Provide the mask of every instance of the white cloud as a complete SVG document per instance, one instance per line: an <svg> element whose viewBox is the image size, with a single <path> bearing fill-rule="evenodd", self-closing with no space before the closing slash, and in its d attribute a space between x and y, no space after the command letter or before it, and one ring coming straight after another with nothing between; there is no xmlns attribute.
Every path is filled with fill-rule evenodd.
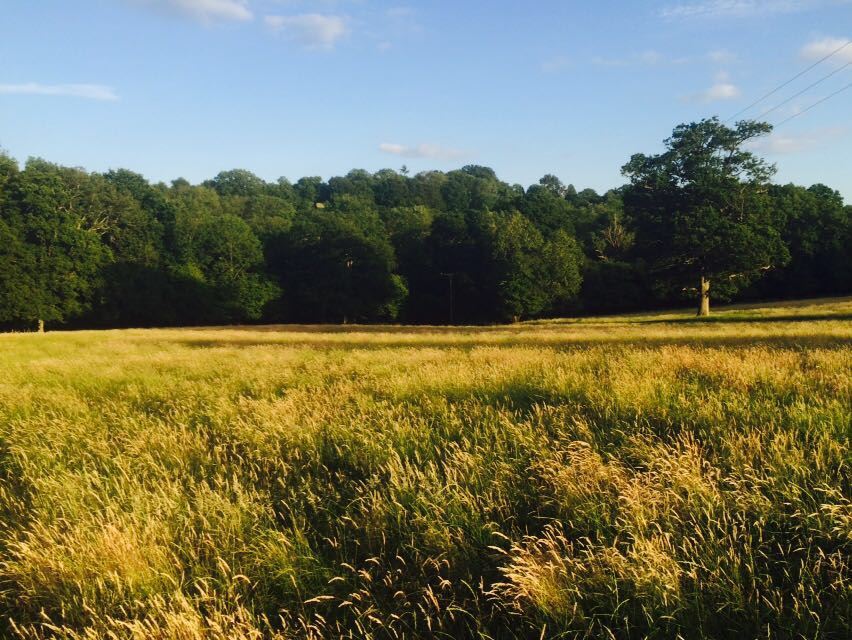
<svg viewBox="0 0 852 640"><path fill-rule="evenodd" d="M807 10L825 3L818 0L703 0L705 1L676 4L663 8L660 14L663 18L674 19L736 17L745 17L762 16L774 14L793 13Z"/></svg>
<svg viewBox="0 0 852 640"><path fill-rule="evenodd" d="M621 57L606 57L598 56L591 59L592 64L600 66L640 66L677 65L689 64L701 62L711 62L719 64L727 64L737 61L737 55L725 49L718 49L703 54L688 56L679 56L675 57L666 55L654 50L648 50Z"/></svg>
<svg viewBox="0 0 852 640"><path fill-rule="evenodd" d="M31 95L75 97L105 101L115 101L119 99L113 89L104 85L92 84L59 84L49 85L31 82L22 84L0 84L0 95Z"/></svg>
<svg viewBox="0 0 852 640"><path fill-rule="evenodd" d="M408 6L398 6L387 9L386 14L388 17L395 18L407 18L412 16L416 14L416 10L412 7Z"/></svg>
<svg viewBox="0 0 852 640"><path fill-rule="evenodd" d="M432 144L424 143L413 147L395 143L381 143L378 148L383 152L407 158L425 158L445 160L450 160L457 159L467 156L465 152Z"/></svg>
<svg viewBox="0 0 852 640"><path fill-rule="evenodd" d="M605 66L647 65L651 66L667 62L666 57L656 51L649 50L621 58L614 58L594 57L591 62L596 65Z"/></svg>
<svg viewBox="0 0 852 640"><path fill-rule="evenodd" d="M340 39L344 37L349 31L346 18L338 15L308 14L288 16L267 15L264 20L267 26L277 32L281 32L293 40L310 49L332 49Z"/></svg>
<svg viewBox="0 0 852 640"><path fill-rule="evenodd" d="M248 0L136 0L147 4L177 11L202 22L227 21L249 21L254 17L248 6Z"/></svg>
<svg viewBox="0 0 852 640"><path fill-rule="evenodd" d="M541 70L548 73L553 73L562 71L572 66L572 62L571 59L565 56L557 56L541 63Z"/></svg>
<svg viewBox="0 0 852 640"><path fill-rule="evenodd" d="M659 63L664 60L663 56L658 52L650 50L642 52L636 56L637 61L643 64L654 65Z"/></svg>
<svg viewBox="0 0 852 640"><path fill-rule="evenodd" d="M683 100L687 102L697 102L706 103L733 99L739 97L741 92L738 87L729 80L729 76L726 72L722 71L716 74L714 83L706 90L690 95L684 96Z"/></svg>
<svg viewBox="0 0 852 640"><path fill-rule="evenodd" d="M421 34L423 29L418 20L419 11L411 6L395 6L385 10L381 15L374 13L369 20L368 36L372 38L387 42L395 46L403 44L413 36ZM380 50L387 49L380 46Z"/></svg>
<svg viewBox="0 0 852 640"><path fill-rule="evenodd" d="M807 60L815 61L825 57L840 49L831 59L834 62L843 64L848 63L852 63L852 42L847 38L840 38L826 37L812 41L804 46L800 52L801 57Z"/></svg>
<svg viewBox="0 0 852 640"><path fill-rule="evenodd" d="M737 97L741 94L739 88L734 84L727 82L719 82L714 84L703 93L703 99L707 102L732 99Z"/></svg>
<svg viewBox="0 0 852 640"><path fill-rule="evenodd" d="M748 146L755 151L772 155L783 155L804 152L820 147L827 143L838 140L848 134L848 128L828 128L798 134L780 133L773 133L769 136L752 141Z"/></svg>
<svg viewBox="0 0 852 640"><path fill-rule="evenodd" d="M649 50L620 57L607 57L597 56L591 59L591 63L598 66L618 67L623 66L665 66L691 64L706 62L711 62L717 64L726 64L735 62L738 58L735 54L725 49L717 49L701 54L681 56L669 56L654 50Z"/></svg>
<svg viewBox="0 0 852 640"><path fill-rule="evenodd" d="M706 58L711 62L723 64L727 64L737 61L737 55L725 49L720 49L711 51L706 54Z"/></svg>

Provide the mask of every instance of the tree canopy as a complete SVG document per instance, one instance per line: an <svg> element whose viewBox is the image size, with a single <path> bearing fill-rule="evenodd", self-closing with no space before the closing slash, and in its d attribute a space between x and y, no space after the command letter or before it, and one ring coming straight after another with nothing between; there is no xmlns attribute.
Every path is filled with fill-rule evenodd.
<svg viewBox="0 0 852 640"><path fill-rule="evenodd" d="M32 328L42 321L51 326L142 326L260 322L339 322L488 323L558 315L652 308L675 304L686 296L725 299L777 298L850 293L852 282L850 206L829 186L772 185L773 168L749 149L748 141L769 131L766 124L744 121L730 128L714 118L676 127L661 154L633 156L623 168L628 184L603 194L575 187L550 173L528 188L501 181L492 169L474 164L451 171L354 170L327 180L315 176L268 181L243 169L226 170L196 186L183 179L154 184L126 168L97 174L32 158L23 166L0 153L0 327Z"/></svg>
<svg viewBox="0 0 852 640"><path fill-rule="evenodd" d="M745 148L745 142L772 131L766 123L740 121L732 128L712 118L696 123L678 126L665 142L666 151L656 155L635 154L621 170L631 183L623 193L626 208L636 230L637 249L663 285L683 289L696 288L701 298L700 315L709 314L709 289L711 281L722 296L728 296L751 281L761 272L786 263L789 255L783 243L768 194L768 183L775 168Z"/></svg>

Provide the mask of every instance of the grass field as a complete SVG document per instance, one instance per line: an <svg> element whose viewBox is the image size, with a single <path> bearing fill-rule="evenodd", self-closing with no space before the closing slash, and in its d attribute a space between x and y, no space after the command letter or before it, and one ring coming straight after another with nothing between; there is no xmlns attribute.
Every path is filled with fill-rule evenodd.
<svg viewBox="0 0 852 640"><path fill-rule="evenodd" d="M487 328L293 327L102 331L0 335L0 635L38 638L570 638L849 638L852 632L852 299L720 311L707 322L676 313L546 322Z"/></svg>

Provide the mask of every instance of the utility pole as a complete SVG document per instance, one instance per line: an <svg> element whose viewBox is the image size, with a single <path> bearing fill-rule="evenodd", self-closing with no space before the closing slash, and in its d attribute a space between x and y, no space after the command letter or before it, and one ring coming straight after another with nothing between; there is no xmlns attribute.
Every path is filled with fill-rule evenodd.
<svg viewBox="0 0 852 640"><path fill-rule="evenodd" d="M346 291L347 299L344 304L345 308L351 298L351 291L352 287L351 282L351 271L354 261L350 255L346 254L344 257L344 264L346 268ZM348 318L346 313L344 310L343 323L344 325L348 324Z"/></svg>
<svg viewBox="0 0 852 640"><path fill-rule="evenodd" d="M448 277L449 285L449 324L453 325L454 321L454 288L453 283L455 272L442 272L440 275Z"/></svg>

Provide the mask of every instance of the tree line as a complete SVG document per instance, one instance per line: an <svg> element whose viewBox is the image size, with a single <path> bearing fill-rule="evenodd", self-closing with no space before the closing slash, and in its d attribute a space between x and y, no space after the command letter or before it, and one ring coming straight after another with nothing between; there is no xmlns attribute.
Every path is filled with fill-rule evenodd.
<svg viewBox="0 0 852 640"><path fill-rule="evenodd" d="M852 286L852 211L837 191L820 184L808 187L772 184L773 167L747 149L749 141L770 131L769 125L744 120L733 127L711 119L676 127L660 155L634 155L622 169L628 183L601 195L590 188L579 191L550 174L528 188L500 181L491 168L472 164L450 172L354 171L325 181L318 177L268 182L243 169L225 171L197 186L182 179L155 184L127 169L95 174L30 158L23 167L6 155L0 155L0 325L8 329L47 326L96 327L165 326L267 322L324 322L489 323L570 314L632 311L675 304L686 297L699 300L699 313L709 313L709 299L778 299L849 293Z"/></svg>

